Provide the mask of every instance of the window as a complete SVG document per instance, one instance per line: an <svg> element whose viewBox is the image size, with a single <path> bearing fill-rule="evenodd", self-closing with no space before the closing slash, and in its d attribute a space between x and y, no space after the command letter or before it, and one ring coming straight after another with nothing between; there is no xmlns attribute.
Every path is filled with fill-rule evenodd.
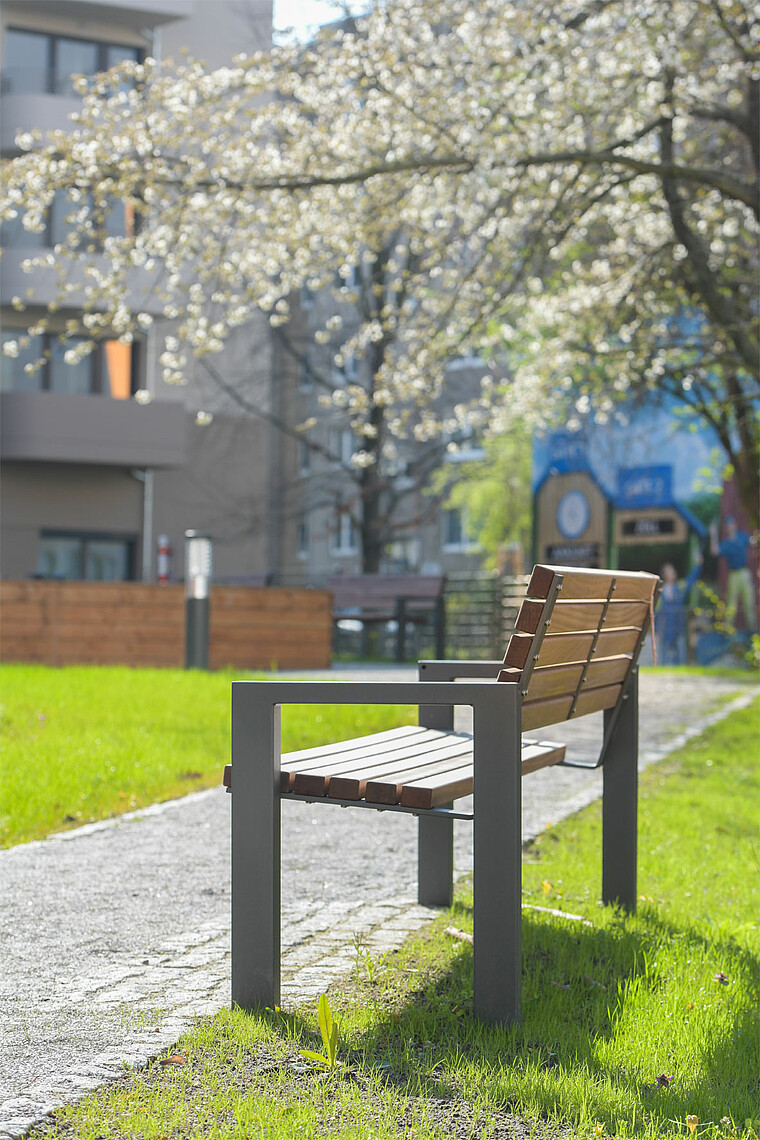
<svg viewBox="0 0 760 1140"><path fill-rule="evenodd" d="M333 461L345 466L350 466L352 456L357 449L355 436L350 428L331 428L329 434L329 452Z"/></svg>
<svg viewBox="0 0 760 1140"><path fill-rule="evenodd" d="M357 532L352 515L347 509L339 508L337 512L334 537L333 552L339 554L354 554L358 551Z"/></svg>
<svg viewBox="0 0 760 1140"><path fill-rule="evenodd" d="M339 290L355 290L359 288L361 284L361 271L358 265L346 264L335 274L335 287Z"/></svg>
<svg viewBox="0 0 760 1140"><path fill-rule="evenodd" d="M304 356L299 363L299 369L298 384L300 392L308 392L313 390L314 384L310 361L308 356Z"/></svg>
<svg viewBox="0 0 760 1140"><path fill-rule="evenodd" d="M62 343L54 333L29 337L29 346L23 347L18 343L26 337L21 330L3 330L2 344L13 343L17 346L15 356L1 356L0 389L4 391L54 391L77 395L104 393L116 399L128 399L140 387L139 368L140 363L139 342L128 345L115 340L105 341L78 362L71 364L66 363L66 352L85 342L80 338L69 338ZM36 369L31 369L40 359L43 363Z"/></svg>
<svg viewBox="0 0 760 1140"><path fill-rule="evenodd" d="M297 557L301 559L308 559L309 551L309 528L307 516L303 515L298 518L296 525L296 549Z"/></svg>
<svg viewBox="0 0 760 1140"><path fill-rule="evenodd" d="M313 290L307 285L303 285L300 289L299 299L301 310L305 312L312 310L314 303L314 299L315 295Z"/></svg>
<svg viewBox="0 0 760 1140"><path fill-rule="evenodd" d="M52 391L61 392L78 395L85 395L96 391L96 353L92 352L72 364L66 362L65 355L86 342L80 339L63 341L53 338L50 343L50 354L47 366L47 388Z"/></svg>
<svg viewBox="0 0 760 1140"><path fill-rule="evenodd" d="M124 581L133 579L134 555L134 539L113 536L44 531L40 534L37 571L38 577L49 579L103 581Z"/></svg>
<svg viewBox="0 0 760 1140"><path fill-rule="evenodd" d="M311 448L305 440L298 440L297 457L298 470L300 474L304 475L309 472L311 465Z"/></svg>
<svg viewBox="0 0 760 1140"><path fill-rule="evenodd" d="M472 538L468 529L466 514L459 508L445 509L443 516L443 539L444 549L451 551L472 551L477 549L477 545Z"/></svg>
<svg viewBox="0 0 760 1140"><path fill-rule="evenodd" d="M486 457L486 452L483 446L482 431L469 424L454 430L447 430L444 437L447 444L446 463L455 463L484 461Z"/></svg>
<svg viewBox="0 0 760 1140"><path fill-rule="evenodd" d="M73 74L95 75L125 60L140 61L144 53L137 47L11 28L5 33L5 63L2 74L2 92L24 94L74 94L71 78Z"/></svg>
<svg viewBox="0 0 760 1140"><path fill-rule="evenodd" d="M4 221L0 227L0 243L4 248L29 250L52 247L65 242L70 235L79 229L75 218L83 209L87 208L87 219L94 227L91 243L102 247L103 238L133 236L139 226L139 218L131 206L115 199L109 201L105 208L96 209L91 194L83 194L78 202L72 201L67 190L57 190L45 220L45 228L39 232L33 232L24 228L20 212L16 218Z"/></svg>
<svg viewBox="0 0 760 1140"><path fill-rule="evenodd" d="M31 371L32 366L40 359L44 351L44 337L37 335L28 338L30 342L28 347L18 347L15 357L3 355L0 359L0 391L36 391L42 387L41 380L45 366L36 371ZM7 343L17 344L23 335L22 330L12 331L7 330L2 333L3 348ZM28 365L30 371L26 370Z"/></svg>
<svg viewBox="0 0 760 1140"><path fill-rule="evenodd" d="M336 385L346 382L355 382L358 376L358 364L356 356L349 350L341 352L342 358L342 364L333 363L333 380Z"/></svg>

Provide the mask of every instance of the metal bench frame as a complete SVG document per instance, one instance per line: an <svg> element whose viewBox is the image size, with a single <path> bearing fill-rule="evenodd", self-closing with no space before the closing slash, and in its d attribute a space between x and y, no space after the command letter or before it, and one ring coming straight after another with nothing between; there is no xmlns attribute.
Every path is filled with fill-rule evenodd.
<svg viewBox="0 0 760 1140"><path fill-rule="evenodd" d="M473 813L457 812L450 807L424 811L323 798L318 802L404 811L419 816L419 900L427 906L450 906L453 875L453 818L472 818L474 830L474 1015L488 1023L518 1021L521 1013L521 889L522 885L521 716L522 692L520 685L509 681L450 683L456 678L494 678L498 662L421 662L418 682L268 681L233 681L232 716L232 769L235 773L232 800L232 1003L242 1008L274 1007L280 996L280 818L282 798L280 787L280 707L287 704L415 704L420 706L420 724L429 728L452 729L455 705L473 708ZM603 778L602 901L635 910L636 898L638 750L638 672L634 662L616 705L604 711Z"/></svg>

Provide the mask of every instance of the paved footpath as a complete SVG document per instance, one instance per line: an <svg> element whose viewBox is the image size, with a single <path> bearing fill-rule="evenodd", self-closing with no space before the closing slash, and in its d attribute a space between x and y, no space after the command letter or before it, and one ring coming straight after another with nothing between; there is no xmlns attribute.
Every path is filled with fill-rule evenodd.
<svg viewBox="0 0 760 1140"><path fill-rule="evenodd" d="M125 1065L141 1066L174 1041L197 1015L214 1013L229 1001L229 797L219 788L0 852L0 1137L19 1137L57 1105L77 1100L89 1090L123 1074ZM355 965L360 947L376 954L394 947L435 913L415 903L416 825L408 816L320 809L294 802L283 810L283 1002L288 1004L312 998ZM727 680L648 674L641 684L641 764L651 763L735 706L746 704L757 692ZM600 796L601 775L555 768L533 774L524 782L524 838L528 838ZM550 732L569 743L569 756L589 760L597 754L601 718L590 717ZM471 869L471 828L467 823L456 824L456 863L459 874ZM352 670L350 676L409 679L412 670Z"/></svg>

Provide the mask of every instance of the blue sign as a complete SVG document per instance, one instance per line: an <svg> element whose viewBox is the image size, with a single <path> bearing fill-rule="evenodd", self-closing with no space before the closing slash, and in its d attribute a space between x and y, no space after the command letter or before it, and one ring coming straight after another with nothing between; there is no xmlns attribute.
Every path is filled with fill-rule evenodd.
<svg viewBox="0 0 760 1140"><path fill-rule="evenodd" d="M643 508L669 506L673 504L673 470L671 466L658 465L627 468L620 468L618 472L618 492L614 504L619 508Z"/></svg>
<svg viewBox="0 0 760 1140"><path fill-rule="evenodd" d="M563 474L588 469L588 442L585 434L578 432L556 431L549 436L549 465L553 472Z"/></svg>

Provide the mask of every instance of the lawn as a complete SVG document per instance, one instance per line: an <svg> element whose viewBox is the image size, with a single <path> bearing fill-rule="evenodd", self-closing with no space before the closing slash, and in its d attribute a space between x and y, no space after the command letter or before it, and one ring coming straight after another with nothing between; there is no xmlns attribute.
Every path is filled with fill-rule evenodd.
<svg viewBox="0 0 760 1140"><path fill-rule="evenodd" d="M355 975L328 993L341 1025L337 1070L329 1076L299 1054L321 1048L314 1008L247 1014L237 1011L204 1020L158 1063L90 1096L79 1107L60 1111L44 1135L59 1138L199 1138L402 1137L418 1140L559 1136L585 1138L757 1137L760 1133L760 934L758 702L732 715L641 776L639 910L634 917L600 905L600 805L595 804L544 834L524 852L524 901L581 916L586 922L524 910L524 1018L520 1027L488 1028L471 1018L472 954L469 944L446 936L445 926L471 931L471 897L462 883L453 909L400 951L373 961L358 953Z"/></svg>
<svg viewBox="0 0 760 1140"><path fill-rule="evenodd" d="M0 846L5 847L220 784L223 768L229 759L231 681L241 677L241 673L75 666L61 669L44 666L7 664L0 671L0 695L3 743L0 752ZM392 707L288 706L282 716L283 747L286 751L416 722L416 709Z"/></svg>

